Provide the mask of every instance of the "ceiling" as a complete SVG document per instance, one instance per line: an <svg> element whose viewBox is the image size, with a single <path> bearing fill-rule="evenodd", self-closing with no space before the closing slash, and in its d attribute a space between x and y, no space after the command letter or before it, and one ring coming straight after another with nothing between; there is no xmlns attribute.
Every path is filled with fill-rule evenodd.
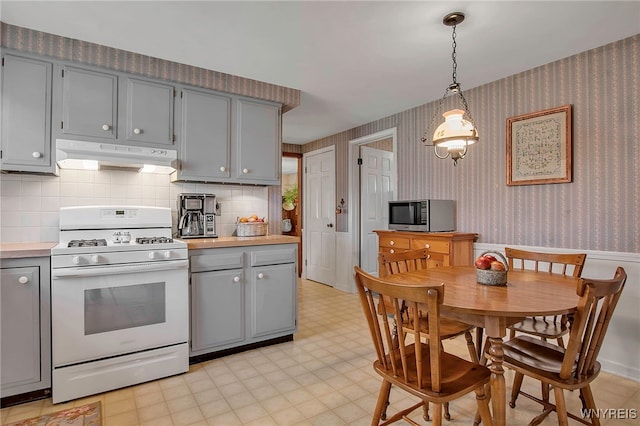
<svg viewBox="0 0 640 426"><path fill-rule="evenodd" d="M0 4L0 19L7 23L301 90L301 104L283 115L283 139L285 143L304 144L440 98L452 79L451 46L451 28L442 25L442 18L449 12L462 11L467 19L457 27L457 79L465 90L593 48L640 33L640 1L399 1L257 1L141 1L137 2L111 1L32 2L3 0Z"/></svg>

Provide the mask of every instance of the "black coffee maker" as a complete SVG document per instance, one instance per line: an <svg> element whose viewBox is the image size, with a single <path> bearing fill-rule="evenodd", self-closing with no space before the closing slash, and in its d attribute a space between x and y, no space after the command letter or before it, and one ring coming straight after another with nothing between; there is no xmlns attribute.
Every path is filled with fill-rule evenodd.
<svg viewBox="0 0 640 426"><path fill-rule="evenodd" d="M178 195L178 215L177 238L217 238L216 229L215 218L218 209L218 205L215 194L182 193Z"/></svg>

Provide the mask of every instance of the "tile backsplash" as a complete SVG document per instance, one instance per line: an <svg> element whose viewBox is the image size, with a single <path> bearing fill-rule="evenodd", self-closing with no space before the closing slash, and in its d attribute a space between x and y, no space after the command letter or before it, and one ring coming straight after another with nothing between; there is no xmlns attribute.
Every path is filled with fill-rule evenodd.
<svg viewBox="0 0 640 426"><path fill-rule="evenodd" d="M217 232L219 236L230 236L234 234L236 217L254 214L266 218L268 210L268 187L175 182L171 183L169 175L146 174L116 170L94 171L67 170L61 169L60 176L50 176L19 174L0 174L0 241L4 243L27 242L43 242L58 241L60 207L91 205L130 205L168 207L172 209L173 227L175 233L177 210L176 202L178 194L183 192L214 193L221 206L221 216L217 218Z"/></svg>

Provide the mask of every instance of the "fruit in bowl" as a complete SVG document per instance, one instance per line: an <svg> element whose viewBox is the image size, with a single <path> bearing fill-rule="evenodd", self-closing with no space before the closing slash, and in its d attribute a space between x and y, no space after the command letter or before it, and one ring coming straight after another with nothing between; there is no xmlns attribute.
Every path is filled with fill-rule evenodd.
<svg viewBox="0 0 640 426"><path fill-rule="evenodd" d="M259 215L254 214L249 216L244 217L244 216L239 218L238 221L240 223L261 223L265 222L265 218L261 218L257 216Z"/></svg>
<svg viewBox="0 0 640 426"><path fill-rule="evenodd" d="M501 271L505 271L506 269L505 265L500 261L493 256L489 254L485 254L480 256L475 260L474 265L477 269L488 270Z"/></svg>

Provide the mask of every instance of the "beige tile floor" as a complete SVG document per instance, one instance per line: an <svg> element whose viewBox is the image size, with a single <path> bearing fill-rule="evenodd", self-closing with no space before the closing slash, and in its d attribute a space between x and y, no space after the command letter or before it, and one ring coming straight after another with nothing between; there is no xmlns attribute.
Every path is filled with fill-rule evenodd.
<svg viewBox="0 0 640 426"><path fill-rule="evenodd" d="M37 416L46 413L98 400L102 402L104 426L152 425L369 425L381 381L372 369L373 350L357 295L348 294L311 281L301 280L299 286L299 329L293 341L237 354L191 366L188 373L77 400L62 404L53 405L50 398L0 410L1 424ZM595 398L599 408L640 408L640 383L603 372L594 384ZM540 406L521 396L515 409L507 408L508 425L524 425L539 412ZM469 395L451 404L452 421L443 423L454 425L471 424L475 410L475 398ZM413 400L392 388L390 414L394 408L407 406ZM463 338L444 342L447 350L468 358ZM638 425L637 420L604 420L603 425ZM570 410L579 407L577 392L565 395ZM536 395L540 385L525 378L525 388ZM558 424L553 413L542 425ZM423 421L419 410L412 418L422 424L431 424ZM513 375L508 370L506 374L508 393Z"/></svg>

